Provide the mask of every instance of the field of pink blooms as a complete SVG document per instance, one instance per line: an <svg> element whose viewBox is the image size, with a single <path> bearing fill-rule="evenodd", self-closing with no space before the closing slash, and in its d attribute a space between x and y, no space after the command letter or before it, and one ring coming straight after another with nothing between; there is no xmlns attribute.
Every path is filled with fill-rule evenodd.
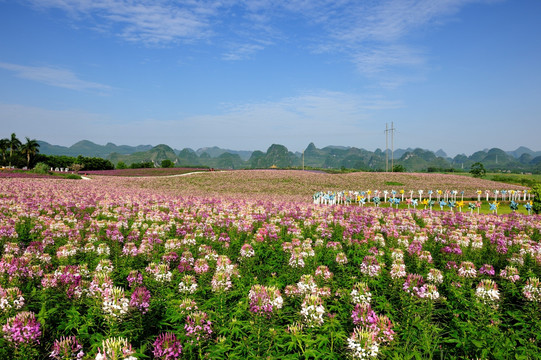
<svg viewBox="0 0 541 360"><path fill-rule="evenodd" d="M401 182L405 189L458 189L474 196L477 189L491 189L488 182L459 179L420 175L416 181L400 174L373 174L362 183L358 174L338 175L263 171L195 174L183 177L147 179L95 176L90 180L0 178L0 359L91 359L95 360L180 359L538 359L541 352L541 244L541 216L514 213L503 215L374 207L313 205L312 196L316 190L384 189L386 182Z"/></svg>
<svg viewBox="0 0 541 360"><path fill-rule="evenodd" d="M428 190L450 190L464 191L464 195L469 198L477 196L477 190L523 190L527 187L515 185L508 185L497 182L465 176L421 173L374 173L362 172L343 174L330 174L314 172L289 170L240 170L232 171L202 172L180 177L159 177L139 179L133 178L128 182L116 183L120 186L127 186L137 188L159 189L174 194L188 196L192 195L221 197L228 196L250 200L257 199L310 202L314 193L320 191L367 190L403 190L407 193L412 190L416 192L422 188L427 195Z"/></svg>
<svg viewBox="0 0 541 360"><path fill-rule="evenodd" d="M138 177L161 176L169 176L186 174L188 173L202 171L209 171L208 169L196 168L178 168L150 168L128 169L102 170L81 171L80 173L90 175L120 176L123 177Z"/></svg>

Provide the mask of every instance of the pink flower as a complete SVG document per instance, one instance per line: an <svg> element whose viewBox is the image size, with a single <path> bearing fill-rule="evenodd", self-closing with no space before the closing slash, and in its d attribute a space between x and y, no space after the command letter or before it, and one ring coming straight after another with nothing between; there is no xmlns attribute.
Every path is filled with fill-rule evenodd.
<svg viewBox="0 0 541 360"><path fill-rule="evenodd" d="M148 310L150 306L150 301L151 295L150 291L144 287L137 287L132 294L129 304L130 307L138 309L144 315Z"/></svg>
<svg viewBox="0 0 541 360"><path fill-rule="evenodd" d="M19 313L15 316L7 319L6 323L2 328L5 339L16 347L17 347L23 344L28 344L39 343L39 339L41 335L40 325L33 312L24 311Z"/></svg>
<svg viewBox="0 0 541 360"><path fill-rule="evenodd" d="M170 332L166 332L159 335L153 344L154 348L153 354L155 358L163 360L175 360L179 358L182 352L182 346L180 342L174 334Z"/></svg>

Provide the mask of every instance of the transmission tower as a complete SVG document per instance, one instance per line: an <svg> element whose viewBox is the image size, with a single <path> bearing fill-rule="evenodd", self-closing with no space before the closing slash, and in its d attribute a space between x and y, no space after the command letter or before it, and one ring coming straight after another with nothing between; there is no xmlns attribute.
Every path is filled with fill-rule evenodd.
<svg viewBox="0 0 541 360"><path fill-rule="evenodd" d="M388 144L389 140L389 134L390 132L391 142L391 172L393 171L394 165L394 133L395 129L394 126L394 122L391 123L391 128L388 127L388 123L386 123L386 128L385 132L386 138L386 151L385 149L386 157L386 172L390 171L389 170L389 154L388 156L389 150Z"/></svg>
<svg viewBox="0 0 541 360"><path fill-rule="evenodd" d="M385 171L388 172L388 124L386 123L385 137L386 141L385 154L385 164L386 166Z"/></svg>

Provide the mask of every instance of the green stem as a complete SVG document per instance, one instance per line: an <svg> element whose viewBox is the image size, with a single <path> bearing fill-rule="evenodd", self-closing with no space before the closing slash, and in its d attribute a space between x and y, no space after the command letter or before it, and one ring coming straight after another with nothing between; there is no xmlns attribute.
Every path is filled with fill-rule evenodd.
<svg viewBox="0 0 541 360"><path fill-rule="evenodd" d="M261 323L259 319L258 318L258 323L257 340L257 355L259 359L260 351L260 341Z"/></svg>
<svg viewBox="0 0 541 360"><path fill-rule="evenodd" d="M299 347L301 351L302 355L305 355L305 349L303 349L302 343L300 339L297 336L297 342L298 340Z"/></svg>

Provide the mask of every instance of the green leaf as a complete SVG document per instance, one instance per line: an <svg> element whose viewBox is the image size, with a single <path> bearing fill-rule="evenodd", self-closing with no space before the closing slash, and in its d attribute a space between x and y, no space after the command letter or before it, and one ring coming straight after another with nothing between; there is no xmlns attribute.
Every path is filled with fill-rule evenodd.
<svg viewBox="0 0 541 360"><path fill-rule="evenodd" d="M474 345L478 348L483 348L484 346L484 342L479 340L471 340Z"/></svg>

